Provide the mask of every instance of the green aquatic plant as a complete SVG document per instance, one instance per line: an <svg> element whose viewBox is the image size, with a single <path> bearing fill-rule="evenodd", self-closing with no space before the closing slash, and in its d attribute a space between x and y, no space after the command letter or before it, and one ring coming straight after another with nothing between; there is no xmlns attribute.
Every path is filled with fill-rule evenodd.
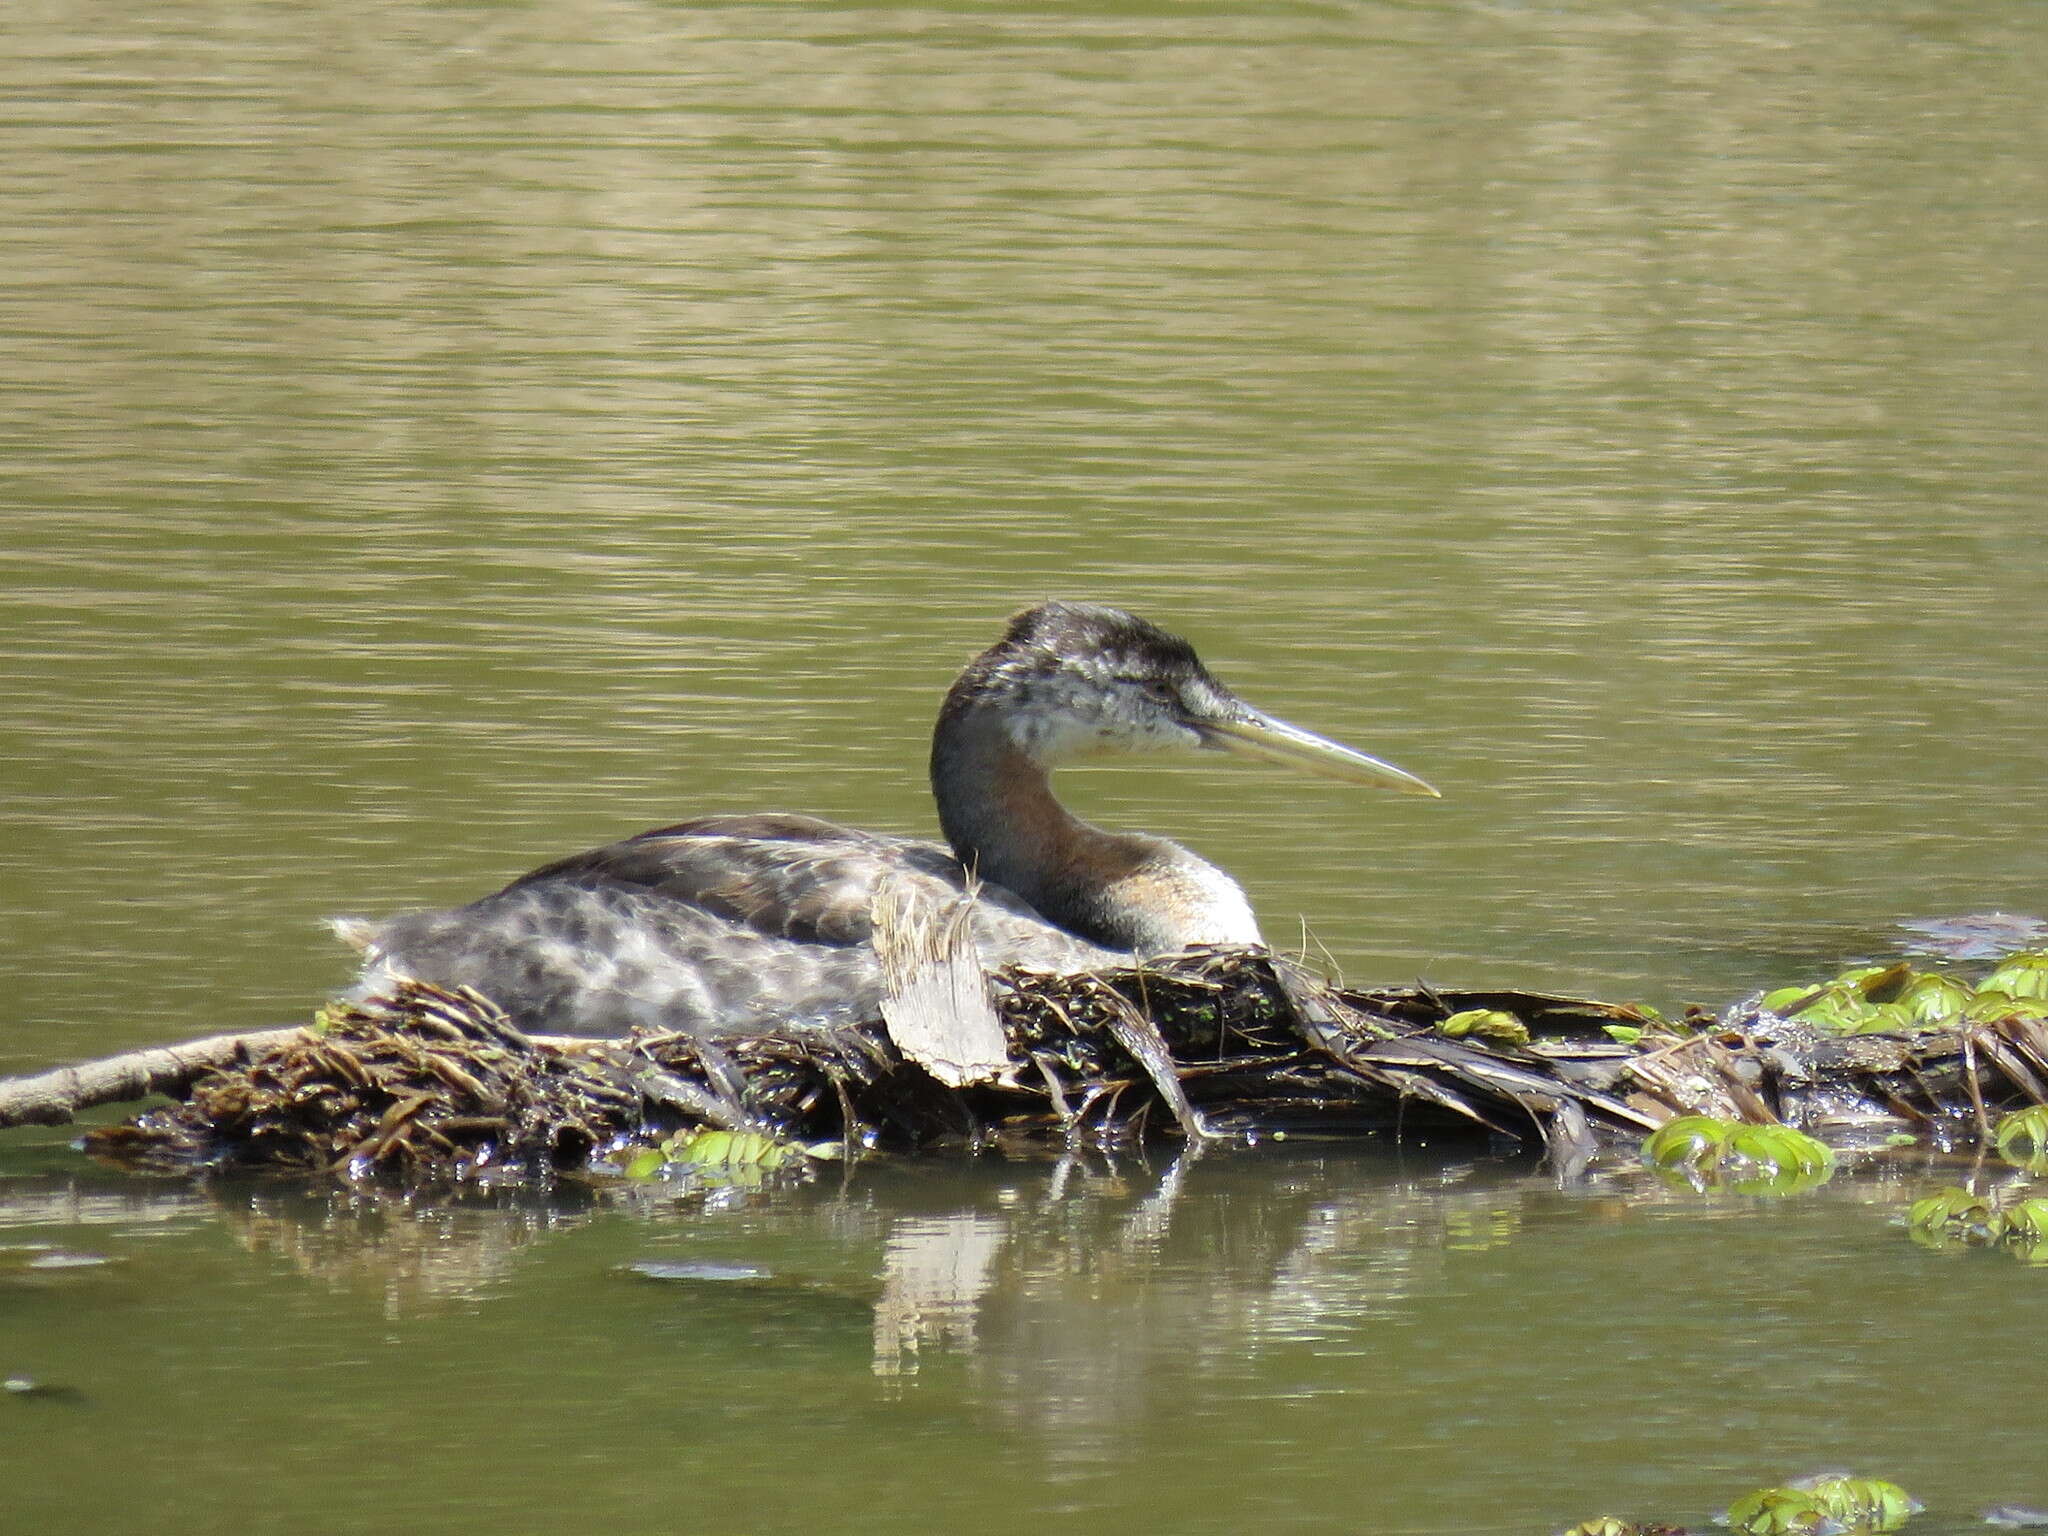
<svg viewBox="0 0 2048 1536"><path fill-rule="evenodd" d="M2028 1109L2006 1114L1994 1128L1993 1141L1997 1153L2008 1162L2030 1173L2048 1173L2048 1105L2037 1105Z"/></svg>
<svg viewBox="0 0 2048 1536"><path fill-rule="evenodd" d="M1808 1495L1818 1507L1848 1531L1880 1533L1896 1531L1925 1506L1896 1484L1882 1479L1856 1477L1840 1474L1825 1474L1799 1481L1790 1486Z"/></svg>
<svg viewBox="0 0 2048 1536"><path fill-rule="evenodd" d="M1999 992L2016 999L2048 1000L2048 950L2030 950L2010 954L1979 985L1979 992Z"/></svg>
<svg viewBox="0 0 2048 1536"><path fill-rule="evenodd" d="M676 1133L655 1146L638 1149L616 1165L626 1177L643 1181L679 1171L728 1176L756 1176L799 1166L827 1151L753 1132L696 1128Z"/></svg>
<svg viewBox="0 0 2048 1536"><path fill-rule="evenodd" d="M1758 1003L1763 1009L1832 1034L1911 1033L2000 1022L2015 1017L2048 1019L2048 949L2013 953L1976 986L1939 971L1917 972L1908 962L1855 967L1825 981L1782 987L1763 994Z"/></svg>
<svg viewBox="0 0 2048 1536"><path fill-rule="evenodd" d="M1673 1169L1690 1167L1703 1170L1719 1163L1724 1155L1727 1138L1732 1122L1705 1115L1686 1115L1670 1120L1646 1138L1643 1146L1644 1158L1658 1167Z"/></svg>
<svg viewBox="0 0 2048 1536"><path fill-rule="evenodd" d="M1915 1234L1978 1242L1990 1242L1999 1228L1989 1198L1959 1186L1948 1186L1916 1201L1907 1210L1906 1225Z"/></svg>
<svg viewBox="0 0 2048 1536"><path fill-rule="evenodd" d="M1834 1170L1834 1154L1819 1140L1788 1126L1751 1124L1702 1115L1676 1117L1645 1139L1642 1155L1654 1166L1700 1177L1719 1176L1743 1193L1787 1194L1825 1182Z"/></svg>
<svg viewBox="0 0 2048 1536"><path fill-rule="evenodd" d="M1997 1188L1982 1194L1960 1186L1945 1187L1913 1203L1906 1214L1906 1227L1916 1242L1938 1251L1967 1247L2002 1246L2027 1263L2048 1263L2048 1196L2032 1194L2024 1185Z"/></svg>
<svg viewBox="0 0 2048 1536"><path fill-rule="evenodd" d="M1916 975L1909 963L1855 967L1825 982L1780 988L1763 995L1761 1007L1833 1034L1906 1031L1946 1016L1968 991L1945 977Z"/></svg>
<svg viewBox="0 0 2048 1536"><path fill-rule="evenodd" d="M1765 1008L1830 1033L1845 1034L1872 1018L1877 1008L1852 985L1838 982L1817 987L1793 987L1766 994L1761 1003Z"/></svg>
<svg viewBox="0 0 2048 1536"><path fill-rule="evenodd" d="M755 1167L771 1170L808 1155L802 1146L756 1133L713 1129L702 1129L669 1139L664 1145L673 1162L694 1167Z"/></svg>
<svg viewBox="0 0 2048 1536"><path fill-rule="evenodd" d="M1765 1174L1788 1173L1803 1176L1824 1175L1832 1171L1835 1156L1827 1146L1812 1136L1787 1126L1739 1124L1732 1128L1725 1143L1729 1159L1752 1164Z"/></svg>
<svg viewBox="0 0 2048 1536"><path fill-rule="evenodd" d="M2048 1002L1991 988L1981 988L1973 994L1962 1015L1962 1023L1972 1025L1997 1024L2010 1020L2048 1020Z"/></svg>
<svg viewBox="0 0 2048 1536"><path fill-rule="evenodd" d="M1898 1009L1915 1027L1939 1027L1960 1015L1972 996L1972 988L1942 973L1928 973L1915 977L1888 1006Z"/></svg>
<svg viewBox="0 0 2048 1536"><path fill-rule="evenodd" d="M669 1159L659 1147L636 1150L622 1162L616 1164L619 1171L626 1177L637 1180L651 1179L659 1175L668 1165Z"/></svg>
<svg viewBox="0 0 2048 1536"><path fill-rule="evenodd" d="M1527 1045L1531 1038L1529 1028L1511 1012L1495 1009L1471 1009L1451 1014L1438 1025L1440 1033L1453 1038L1472 1036L1502 1044Z"/></svg>
<svg viewBox="0 0 2048 1536"><path fill-rule="evenodd" d="M1745 1536L1872 1536L1896 1531L1925 1506L1894 1482L1828 1471L1782 1485L1752 1490L1733 1501L1718 1522ZM1680 1528L1657 1522L1637 1522L1606 1514L1574 1525L1558 1536L1685 1536Z"/></svg>
<svg viewBox="0 0 2048 1536"><path fill-rule="evenodd" d="M1827 1472L1782 1486L1755 1490L1732 1503L1725 1515L1729 1527L1748 1536L1827 1536L1831 1533L1886 1533L1896 1531L1924 1506L1898 1485L1884 1480Z"/></svg>
<svg viewBox="0 0 2048 1536"><path fill-rule="evenodd" d="M1732 1501L1724 1518L1731 1529L1746 1536L1829 1536L1843 1529L1842 1525L1807 1492L1787 1487L1774 1487L1756 1490Z"/></svg>
<svg viewBox="0 0 2048 1536"><path fill-rule="evenodd" d="M1637 1045L1647 1033L1653 1032L1682 1039L1690 1036L1696 1031L1691 1019L1672 1019L1653 1006L1635 1002L1628 1011L1636 1022L1602 1024L1601 1030L1616 1042L1626 1045Z"/></svg>
<svg viewBox="0 0 2048 1536"><path fill-rule="evenodd" d="M2035 1245L2048 1238L2048 1197L2034 1197L2017 1202L2005 1212L2006 1233L2008 1241L2018 1244Z"/></svg>

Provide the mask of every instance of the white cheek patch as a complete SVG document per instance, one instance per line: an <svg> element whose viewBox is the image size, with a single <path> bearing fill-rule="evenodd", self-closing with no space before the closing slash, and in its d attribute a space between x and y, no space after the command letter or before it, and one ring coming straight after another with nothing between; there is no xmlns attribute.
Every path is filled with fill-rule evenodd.
<svg viewBox="0 0 2048 1536"><path fill-rule="evenodd" d="M1062 714L1021 718L1011 725L1012 736L1020 749L1036 762L1048 766L1137 751L1195 751L1201 749L1201 738L1192 730L1167 719L1154 719L1117 726L1101 720L1085 720Z"/></svg>
<svg viewBox="0 0 2048 1536"><path fill-rule="evenodd" d="M1047 765L1089 757L1113 749L1095 724L1063 713L1021 717L1011 726L1019 747L1034 760Z"/></svg>

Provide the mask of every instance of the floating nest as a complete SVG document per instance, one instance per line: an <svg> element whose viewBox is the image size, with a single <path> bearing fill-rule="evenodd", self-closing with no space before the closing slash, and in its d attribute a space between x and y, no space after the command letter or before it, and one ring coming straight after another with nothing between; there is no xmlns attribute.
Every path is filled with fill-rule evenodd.
<svg viewBox="0 0 2048 1536"><path fill-rule="evenodd" d="M2048 1099L2048 1019L2026 1007L1935 1030L1838 1034L1754 1002L1726 1013L1667 1020L1639 1008L1519 992L1336 989L1265 951L1215 950L1084 976L1004 971L980 980L1003 1046L979 1073L940 1067L888 1016L844 1028L774 1031L709 1041L649 1031L606 1042L526 1035L482 995L407 982L387 995L324 1009L310 1027L204 1042L160 1071L120 1080L178 1100L85 1136L91 1153L127 1166L164 1171L245 1167L417 1180L576 1171L704 1128L814 1147L917 1149L1126 1144L1151 1134L1250 1140L1276 1136L1381 1137L1458 1132L1545 1152L1563 1175L1683 1114L1796 1126L1840 1147L1906 1133L1981 1134L1998 1108ZM0 1085L0 1123L55 1119L103 1094L54 1093L49 1075ZM21 1113L22 1093L40 1085L41 1109Z"/></svg>

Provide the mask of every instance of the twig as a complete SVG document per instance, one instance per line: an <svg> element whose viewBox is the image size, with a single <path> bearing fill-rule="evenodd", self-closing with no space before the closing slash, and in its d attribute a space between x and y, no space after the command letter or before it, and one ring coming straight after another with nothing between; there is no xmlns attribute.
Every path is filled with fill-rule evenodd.
<svg viewBox="0 0 2048 1536"><path fill-rule="evenodd" d="M303 1028L292 1027L214 1036L169 1046L153 1047L27 1076L0 1079L0 1126L69 1124L78 1112L100 1105L138 1100L155 1093L177 1095L206 1072L241 1063L306 1037Z"/></svg>
<svg viewBox="0 0 2048 1536"><path fill-rule="evenodd" d="M294 1026L212 1036L165 1046L150 1047L29 1075L0 1078L0 1128L31 1125L71 1124L78 1113L102 1105L132 1102L157 1094L178 1097L205 1073L240 1065L312 1038L304 1027ZM574 1036L520 1036L526 1045L580 1054L601 1043ZM336 1074L362 1081L355 1063L336 1052Z"/></svg>

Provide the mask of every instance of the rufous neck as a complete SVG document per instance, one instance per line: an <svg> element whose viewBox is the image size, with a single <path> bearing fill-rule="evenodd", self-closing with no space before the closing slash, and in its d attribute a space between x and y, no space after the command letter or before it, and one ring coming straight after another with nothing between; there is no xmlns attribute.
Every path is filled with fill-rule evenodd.
<svg viewBox="0 0 2048 1536"><path fill-rule="evenodd" d="M933 742L932 781L943 831L962 864L981 880L1001 886L1026 901L1049 922L1107 948L1150 954L1171 951L1193 943L1254 944L1261 942L1255 917L1241 889L1223 872L1164 839L1103 831L1066 811L1051 791L1048 768L1010 735L1002 721L971 709L944 714Z"/></svg>
<svg viewBox="0 0 2048 1536"><path fill-rule="evenodd" d="M1086 844L1109 836L1069 813L1052 792L1049 771L1010 738L1002 723L972 710L946 717L935 736L931 764L932 785L942 831L962 864L981 879L999 884L1020 895L1052 920L1064 922L1064 915L1047 907L1058 904L1062 873Z"/></svg>

